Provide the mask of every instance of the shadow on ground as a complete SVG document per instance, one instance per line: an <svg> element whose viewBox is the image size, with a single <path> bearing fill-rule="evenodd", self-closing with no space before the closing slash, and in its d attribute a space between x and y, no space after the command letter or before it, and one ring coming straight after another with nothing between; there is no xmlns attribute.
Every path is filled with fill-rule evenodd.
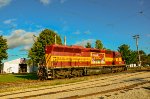
<svg viewBox="0 0 150 99"><path fill-rule="evenodd" d="M29 80L37 80L38 78L36 73L26 73L24 74L15 74L14 73L15 77L26 79Z"/></svg>
<svg viewBox="0 0 150 99"><path fill-rule="evenodd" d="M146 87L141 87L148 90L150 90L150 86Z"/></svg>

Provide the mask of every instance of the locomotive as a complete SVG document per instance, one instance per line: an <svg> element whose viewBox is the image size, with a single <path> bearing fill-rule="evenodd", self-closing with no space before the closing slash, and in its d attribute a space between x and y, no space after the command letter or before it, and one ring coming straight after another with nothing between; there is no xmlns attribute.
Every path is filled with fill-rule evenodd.
<svg viewBox="0 0 150 99"><path fill-rule="evenodd" d="M88 75L91 71L96 70L96 71L106 69L111 72L113 72L122 71L126 69L126 66L122 58L120 53L116 51L112 51L103 49L87 48L85 48L81 46L74 45L70 46L53 44L54 45L47 45L45 48L45 61L44 65L40 66L39 70L38 71L38 76L40 79L55 78L67 77L80 76Z"/></svg>

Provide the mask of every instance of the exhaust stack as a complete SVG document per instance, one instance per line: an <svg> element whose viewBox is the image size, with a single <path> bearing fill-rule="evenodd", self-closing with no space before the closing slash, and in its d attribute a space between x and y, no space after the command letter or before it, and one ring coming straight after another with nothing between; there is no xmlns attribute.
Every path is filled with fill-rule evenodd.
<svg viewBox="0 0 150 99"><path fill-rule="evenodd" d="M55 35L55 45L56 43L56 33Z"/></svg>
<svg viewBox="0 0 150 99"><path fill-rule="evenodd" d="M66 35L64 38L64 45L66 45Z"/></svg>

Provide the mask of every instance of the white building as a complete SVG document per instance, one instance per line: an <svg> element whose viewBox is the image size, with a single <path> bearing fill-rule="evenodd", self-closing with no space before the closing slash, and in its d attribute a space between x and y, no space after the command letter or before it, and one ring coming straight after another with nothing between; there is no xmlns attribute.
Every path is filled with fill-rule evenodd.
<svg viewBox="0 0 150 99"><path fill-rule="evenodd" d="M18 73L19 72L19 68L20 58L15 60L9 61L4 63L3 68L3 72L8 73L13 73L11 72Z"/></svg>
<svg viewBox="0 0 150 99"><path fill-rule="evenodd" d="M3 67L3 73L29 73L37 70L38 69L34 66L35 67L31 66L27 66L26 61L26 59L24 58L18 58L20 59L11 60L13 61L4 62Z"/></svg>

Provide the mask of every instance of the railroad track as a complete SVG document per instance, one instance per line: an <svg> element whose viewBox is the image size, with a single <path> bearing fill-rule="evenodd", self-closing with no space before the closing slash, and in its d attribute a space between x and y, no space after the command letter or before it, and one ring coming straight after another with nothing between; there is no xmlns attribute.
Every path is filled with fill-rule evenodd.
<svg viewBox="0 0 150 99"><path fill-rule="evenodd" d="M87 94L83 95L76 95L68 97L60 98L58 99L76 99L86 97L100 94L104 94L117 91L126 90L127 91L128 90L132 90L132 88L134 88L138 86L146 84L150 84L150 81L145 81L147 82L143 82L134 84L128 86L116 88L107 90L94 93ZM108 96L110 95L105 95Z"/></svg>
<svg viewBox="0 0 150 99"><path fill-rule="evenodd" d="M138 72L134 73L129 73L113 75L114 76L103 77L86 81L79 82L75 83L62 85L46 87L34 89L27 90L21 91L4 93L0 94L0 97L3 98L9 98L13 99L20 98L39 98L43 97L43 96L48 98L49 97L59 98L66 99L71 99L82 98L91 96L101 94L105 94L111 92L112 92L120 90L133 88L135 87L149 83L150 83L150 77L148 76L149 72ZM148 75L144 77L139 76L142 75ZM92 90L97 90L93 92L92 91ZM113 88L108 88L109 86ZM71 93L73 95L68 95Z"/></svg>

